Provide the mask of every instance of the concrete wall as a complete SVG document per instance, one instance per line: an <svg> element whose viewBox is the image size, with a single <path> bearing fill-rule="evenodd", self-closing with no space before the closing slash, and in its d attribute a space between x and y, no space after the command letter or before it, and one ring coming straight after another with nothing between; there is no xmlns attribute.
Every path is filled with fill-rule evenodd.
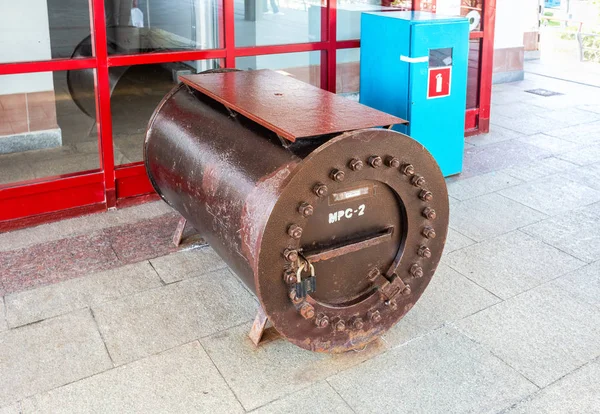
<svg viewBox="0 0 600 414"><path fill-rule="evenodd" d="M525 42L528 50L536 48L537 42L537 27L539 0L497 0L494 48L494 68L493 83L500 83L518 81L524 79L524 68Z"/></svg>
<svg viewBox="0 0 600 414"><path fill-rule="evenodd" d="M51 59L49 23L46 0L29 0L25 1L9 0L0 0L0 63L7 62L15 62ZM38 73L40 74L8 75L0 76L0 95L41 91L53 90L53 82L51 73Z"/></svg>
<svg viewBox="0 0 600 414"><path fill-rule="evenodd" d="M61 145L61 132L57 125L53 78L51 72L0 76L0 153L15 152ZM51 50L48 11L46 0L29 0L25 1L7 0L0 0L0 62L14 62L44 60L52 59Z"/></svg>

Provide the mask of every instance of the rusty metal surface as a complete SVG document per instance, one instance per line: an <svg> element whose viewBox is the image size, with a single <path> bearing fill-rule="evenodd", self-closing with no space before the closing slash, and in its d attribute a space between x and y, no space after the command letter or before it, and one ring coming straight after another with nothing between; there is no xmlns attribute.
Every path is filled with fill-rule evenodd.
<svg viewBox="0 0 600 414"><path fill-rule="evenodd" d="M406 121L396 117L328 92L288 76L269 70L257 70L255 71L241 71L230 73L217 73L209 75L189 75L181 76L181 80L189 86L207 95L228 107L292 142L299 138L311 137L360 129L406 123Z"/></svg>
<svg viewBox="0 0 600 414"><path fill-rule="evenodd" d="M181 243L181 242L185 228L187 223L187 218L186 220L183 216L179 221L176 227L176 229L173 235L172 240L174 246L178 247Z"/></svg>
<svg viewBox="0 0 600 414"><path fill-rule="evenodd" d="M249 333L249 337L253 344L257 346L260 342L264 333L268 318L261 306L259 306L254 322Z"/></svg>
<svg viewBox="0 0 600 414"><path fill-rule="evenodd" d="M361 348L391 327L413 307L431 279L441 257L448 227L448 198L444 179L431 155L416 141L391 130L367 129L304 140L283 146L274 132L226 108L222 104L183 84L166 96L151 120L145 143L145 161L150 179L160 196L183 215L256 295L267 318L283 337L303 348L321 352L340 352ZM264 319L258 317L252 332L262 332Z"/></svg>

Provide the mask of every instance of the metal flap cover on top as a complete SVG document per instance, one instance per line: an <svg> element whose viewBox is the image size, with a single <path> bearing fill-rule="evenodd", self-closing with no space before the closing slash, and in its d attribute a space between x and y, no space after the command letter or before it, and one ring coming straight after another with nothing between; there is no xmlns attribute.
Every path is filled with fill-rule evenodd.
<svg viewBox="0 0 600 414"><path fill-rule="evenodd" d="M321 89L284 74L266 70L228 72L180 76L182 82L274 132L281 137L293 142L297 139L361 129L407 123L407 121Z"/></svg>

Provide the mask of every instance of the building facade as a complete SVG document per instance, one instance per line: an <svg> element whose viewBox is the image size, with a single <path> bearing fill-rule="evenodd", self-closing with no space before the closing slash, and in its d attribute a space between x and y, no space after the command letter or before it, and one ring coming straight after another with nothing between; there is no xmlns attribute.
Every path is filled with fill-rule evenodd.
<svg viewBox="0 0 600 414"><path fill-rule="evenodd" d="M0 0L0 231L64 217L128 205L154 197L142 163L142 143L147 123L158 102L177 82L178 75L220 68L259 69L267 68L281 70L318 87L352 97L358 92L360 48L360 14L365 11L398 10L422 10L470 17L472 28L470 42L468 101L466 110L467 134L486 132L489 127L495 0L394 0L131 0L32 0L25 2Z"/></svg>

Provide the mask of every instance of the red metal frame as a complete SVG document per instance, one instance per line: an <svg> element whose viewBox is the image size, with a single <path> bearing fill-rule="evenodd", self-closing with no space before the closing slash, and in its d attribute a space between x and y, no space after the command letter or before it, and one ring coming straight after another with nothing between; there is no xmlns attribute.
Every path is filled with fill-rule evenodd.
<svg viewBox="0 0 600 414"><path fill-rule="evenodd" d="M361 47L359 39L337 41L337 0L323 0L323 9L320 42L235 48L234 0L223 0L219 12L222 24L219 36L219 48L212 50L184 51L112 56L108 55L104 0L88 0L94 57L81 59L60 59L32 62L0 63L0 75L24 73L86 69L95 69L97 74L95 88L97 107L96 113L101 172L83 172L5 185L0 185L0 231L6 230L100 210L134 204L147 199L155 199L142 163L114 166L109 76L109 67L172 62L187 60L221 59L225 67L233 68L237 57L287 53L321 51L321 87L332 92L336 91L336 72L337 50ZM483 31L471 33L471 39L482 39L479 107L466 112L468 134L487 132L489 128L494 25L496 0L484 0ZM412 10L436 10L436 0L412 0Z"/></svg>

